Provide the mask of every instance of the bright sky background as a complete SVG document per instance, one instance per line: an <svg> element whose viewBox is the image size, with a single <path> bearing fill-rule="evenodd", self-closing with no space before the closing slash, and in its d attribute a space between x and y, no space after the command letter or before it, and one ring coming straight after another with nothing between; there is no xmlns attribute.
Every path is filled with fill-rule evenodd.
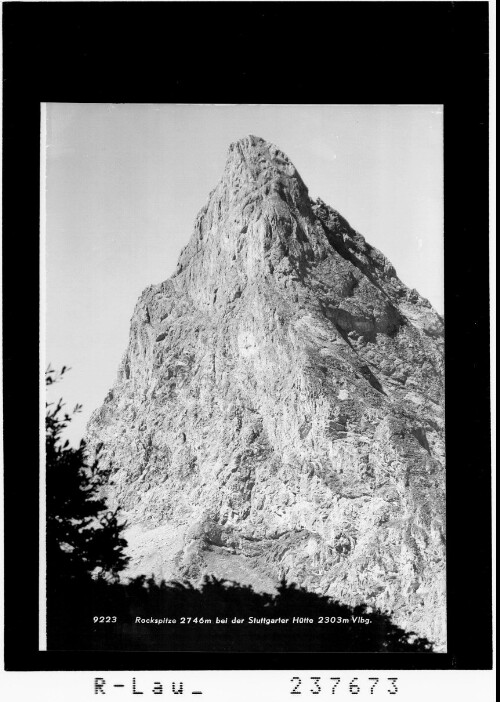
<svg viewBox="0 0 500 702"><path fill-rule="evenodd" d="M48 397L63 396L69 408L80 401L84 410L73 422L67 436L75 443L83 436L90 413L100 405L115 379L118 365L127 345L130 319L138 296L146 286L163 281L174 272L180 250L189 239L196 215L222 174L230 142L252 133L274 143L291 158L313 197L320 197L339 212L372 244L389 258L403 282L419 291L443 314L443 192L442 105L370 106L125 105L47 103L46 108L46 359L54 367L71 366L72 370Z"/></svg>

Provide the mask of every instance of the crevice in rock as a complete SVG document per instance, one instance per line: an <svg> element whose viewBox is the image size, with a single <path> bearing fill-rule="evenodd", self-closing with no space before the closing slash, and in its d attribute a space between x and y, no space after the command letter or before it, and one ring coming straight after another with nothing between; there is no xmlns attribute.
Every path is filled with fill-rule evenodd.
<svg viewBox="0 0 500 702"><path fill-rule="evenodd" d="M386 395L386 394L380 382L376 377L369 367L365 365L360 367L359 370L363 376L370 384L374 389L383 394Z"/></svg>
<svg viewBox="0 0 500 702"><path fill-rule="evenodd" d="M416 438L420 445L430 454L430 448L425 431L422 427L418 427L411 430L412 435Z"/></svg>

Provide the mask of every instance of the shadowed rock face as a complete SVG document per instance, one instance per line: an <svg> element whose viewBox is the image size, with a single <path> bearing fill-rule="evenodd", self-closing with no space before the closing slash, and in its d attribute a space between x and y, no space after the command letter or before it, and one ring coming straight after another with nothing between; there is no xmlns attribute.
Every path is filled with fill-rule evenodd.
<svg viewBox="0 0 500 702"><path fill-rule="evenodd" d="M320 200L312 201L296 168L277 147L251 135L231 145L222 179L197 217L191 239L182 252L174 277L143 292L132 316L129 343L112 390L89 422L88 437L91 449L102 442L101 463L114 467L109 499L122 508L131 526L129 533L132 572L197 579L207 572L269 590L281 577L349 604L363 603L394 611L395 622L445 646L443 321L426 300L401 282L389 261L353 230L342 216Z"/></svg>

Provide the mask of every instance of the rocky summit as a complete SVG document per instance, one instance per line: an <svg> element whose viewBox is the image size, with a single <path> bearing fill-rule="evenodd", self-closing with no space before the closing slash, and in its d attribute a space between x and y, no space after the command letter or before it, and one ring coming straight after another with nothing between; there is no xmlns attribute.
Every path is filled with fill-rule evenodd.
<svg viewBox="0 0 500 702"><path fill-rule="evenodd" d="M100 464L111 469L108 502L120 507L129 524L127 535L132 564L128 574L153 573L159 577L197 580L207 573L271 591L281 578L349 604L363 603L391 612L397 625L429 638L445 651L445 493L443 320L416 290L405 287L384 255L365 241L334 208L308 196L308 190L290 159L274 145L251 135L231 145L221 180L196 218L191 239L180 255L176 273L166 282L148 287L139 298L131 322L129 343L112 388L88 426L89 451L99 450Z"/></svg>

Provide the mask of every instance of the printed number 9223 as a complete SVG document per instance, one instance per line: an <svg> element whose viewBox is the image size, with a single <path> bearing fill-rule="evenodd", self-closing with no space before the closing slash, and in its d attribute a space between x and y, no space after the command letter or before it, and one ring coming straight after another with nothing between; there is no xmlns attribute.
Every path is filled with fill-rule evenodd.
<svg viewBox="0 0 500 702"><path fill-rule="evenodd" d="M96 623L116 623L117 621L117 617L115 616L94 616L93 618L93 622Z"/></svg>

